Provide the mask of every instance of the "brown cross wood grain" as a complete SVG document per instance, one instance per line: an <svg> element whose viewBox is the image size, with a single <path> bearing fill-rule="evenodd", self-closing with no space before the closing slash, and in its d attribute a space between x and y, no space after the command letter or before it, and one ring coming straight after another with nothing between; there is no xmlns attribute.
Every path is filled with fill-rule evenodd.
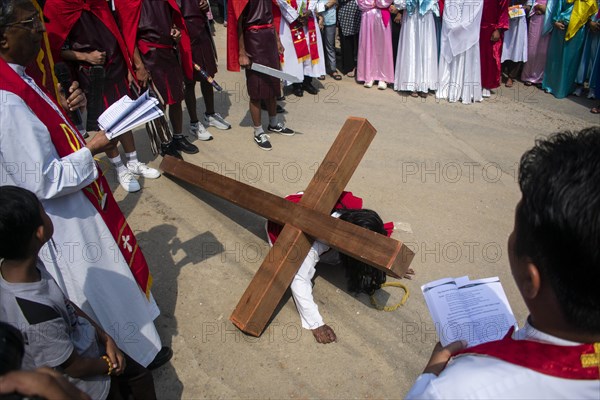
<svg viewBox="0 0 600 400"><path fill-rule="evenodd" d="M366 119L351 117L347 120L304 193L299 203L293 203L269 193L170 156L165 157L160 166L164 173L196 186L239 206L284 226L277 240L253 278L229 319L241 330L251 335L260 336L277 306L293 279L315 239L325 242L333 248L369 264L397 278L403 276L407 271L414 254L409 248L399 241L332 217L330 213L374 137L376 131Z"/></svg>

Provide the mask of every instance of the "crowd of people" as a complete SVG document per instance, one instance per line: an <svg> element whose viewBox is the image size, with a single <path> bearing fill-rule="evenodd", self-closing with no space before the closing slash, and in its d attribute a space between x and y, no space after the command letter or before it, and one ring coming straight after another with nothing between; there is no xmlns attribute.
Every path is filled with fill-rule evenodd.
<svg viewBox="0 0 600 400"><path fill-rule="evenodd" d="M196 153L199 149L184 137L182 100L186 102L190 119L189 133L201 140L213 139L207 128L230 129L231 125L215 110L212 76L217 73L207 0L45 0L0 0L0 169L0 322L0 355L0 360L10 359L14 367L0 369L0 394L15 392L30 395L65 392L79 398L156 398L151 370L168 362L174 353L168 346L163 346L154 322L160 311L152 293L152 278L145 258L94 156L106 152L126 191L138 190L135 174L157 179L159 172L139 161L131 131L112 141L89 115L95 115L124 95L150 89L166 109L170 123L155 125L155 139L161 154L181 157L179 152ZM277 99L282 95L279 75L252 69L254 63L285 72L296 96L317 91L311 80L328 74L339 81L335 52L335 26L343 17L354 24L352 29L339 29L343 51L356 51L356 57L342 54L343 63L355 61L355 78L382 89L394 81L398 88L423 97L435 89L437 95L465 102L477 100L498 83L504 60L507 86L515 83L525 47L520 39L527 28L524 18L531 13L529 37L537 15L556 15L544 71L525 65L522 75L558 96L587 81L592 88L598 71L598 44L595 40L597 4L594 0L510 8L511 12L494 0L495 6L449 0L443 5L435 3L392 4L388 0L305 3L293 0L230 0L228 6L228 69L245 69L254 140L263 151L272 149L261 122L261 109L268 109L268 131L290 136L295 133L278 119ZM515 229L508 243L511 270L531 315L523 330L489 346L471 349L446 368L446 362L461 349L460 343L438 348L408 396L414 398L456 397L495 398L510 392L512 397L561 397L596 398L598 381L597 364L579 362L599 349L598 247L599 229L598 157L600 130L593 128L576 133L563 133L541 141L522 157L518 176L523 197L516 208ZM311 294L315 266L329 246L316 241L294 280L292 290L304 328L311 329L318 343L334 343L337 334L325 323ZM345 192L331 215L386 236L390 229L375 212L362 209L362 199ZM366 264L342 255L350 291L372 294L385 280L385 275ZM72 119L88 105L87 127L94 135L86 141ZM64 62L71 68L73 80L53 78L52 63ZM391 23L401 22L394 73L392 52ZM195 84L199 80L205 106L204 116L197 116ZM279 227L269 224L269 243L275 242ZM579 37L582 55L575 60L572 46ZM361 10L361 18L341 13L345 8ZM485 43L471 34L476 31L490 39ZM441 77L455 84L444 90ZM414 59L410 72L398 72ZM125 160L119 155L118 143L123 145ZM62 377L43 369L54 368ZM566 67L576 65L576 74ZM482 376L472 379L474 370Z"/></svg>
<svg viewBox="0 0 600 400"><path fill-rule="evenodd" d="M582 95L586 89L590 98L600 98L600 29L597 0L475 0L336 0L296 1L276 0L282 19L278 26L285 53L282 69L304 80L302 84L294 84L293 93L301 97L303 90L314 95L318 91L311 83L312 78L326 79L325 72L336 80L343 79L336 67L335 38L338 26L341 55L340 72L370 88L377 82L378 89L384 90L390 86L413 97L426 97L433 93L440 99L470 103L488 97L504 82L509 89L519 79L527 86L535 85L558 98L563 98L571 94ZM291 37L306 38L306 44ZM595 106L590 112L599 113L600 109Z"/></svg>

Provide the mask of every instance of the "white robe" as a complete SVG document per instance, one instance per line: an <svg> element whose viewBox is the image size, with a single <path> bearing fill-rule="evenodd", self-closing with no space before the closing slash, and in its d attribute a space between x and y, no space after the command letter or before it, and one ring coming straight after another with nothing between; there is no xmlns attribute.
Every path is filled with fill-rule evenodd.
<svg viewBox="0 0 600 400"><path fill-rule="evenodd" d="M436 2L433 10L429 10L422 16L417 8L411 16L406 9L402 17L402 28L400 32L396 63L394 89L398 91L425 92L438 89L438 57L437 32L434 15L439 15L439 9ZM396 0L394 4L400 9L405 8L405 2Z"/></svg>
<svg viewBox="0 0 600 400"><path fill-rule="evenodd" d="M307 76L312 77L318 77L326 74L325 67L325 59L321 35L316 18L316 9L317 1L313 1L309 3L309 8L313 13L313 17L315 21L319 59L317 63L313 64L310 58L303 62L299 62L295 51L293 40L289 24L297 19L299 15L298 10L294 8L284 0L277 0L282 16L279 30L280 40L284 49L284 62L282 66L283 71L292 75L301 81ZM308 28L304 27L305 38L308 46ZM297 0L298 9L305 3L304 0ZM285 82L286 86L291 83Z"/></svg>
<svg viewBox="0 0 600 400"><path fill-rule="evenodd" d="M466 355L451 360L439 376L432 374L421 374L406 396L406 399L549 399L598 399L600 391L600 380L570 380L547 375L491 357L479 355ZM513 338L517 340L527 339L564 346L571 346L579 344L560 339L537 330L527 323L524 327L513 334Z"/></svg>
<svg viewBox="0 0 600 400"><path fill-rule="evenodd" d="M40 199L54 226L54 237L41 250L40 255L47 269L67 296L111 335L121 349L145 367L153 360L162 346L153 321L160 313L153 298L148 301L140 289L108 228L100 215L81 190L96 179L99 173L90 151L85 147L63 158L59 156L51 140L48 130L20 97L5 91L0 92L0 186L10 185L22 187L31 191ZM47 99L31 78L25 76L23 66L8 64L33 88ZM56 109L51 100L46 100Z"/></svg>
<svg viewBox="0 0 600 400"><path fill-rule="evenodd" d="M462 99L462 103L466 104L482 101L481 70L479 43L480 27L483 5L483 0L468 1L464 0L450 0L445 2L443 16L440 44L439 75L439 88L436 94L436 99L448 99L451 103Z"/></svg>
<svg viewBox="0 0 600 400"><path fill-rule="evenodd" d="M515 18L509 18L509 29L504 33L503 46L501 58L502 63L507 60L510 60L516 62L527 62L528 48L528 36L526 16Z"/></svg>

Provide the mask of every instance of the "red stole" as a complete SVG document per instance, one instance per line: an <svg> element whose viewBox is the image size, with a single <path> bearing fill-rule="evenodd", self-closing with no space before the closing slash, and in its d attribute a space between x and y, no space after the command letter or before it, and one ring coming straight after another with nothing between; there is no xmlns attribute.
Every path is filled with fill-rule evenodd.
<svg viewBox="0 0 600 400"><path fill-rule="evenodd" d="M600 380L600 343L571 346L562 346L528 340L514 340L512 336L514 326L503 339L486 343L460 351L452 356L475 354L490 356L512 364L524 367L546 375L573 380Z"/></svg>
<svg viewBox="0 0 600 400"><path fill-rule="evenodd" d="M54 98L58 98L59 95L57 87L58 82L54 72L54 61L49 40L48 33L44 32L40 50L34 62L27 66L26 70L28 75L32 77L37 82L40 87L44 87L48 92L52 93ZM41 18L43 14L42 9L37 0L32 0L33 5L40 15Z"/></svg>
<svg viewBox="0 0 600 400"><path fill-rule="evenodd" d="M311 16L308 20L308 36L309 42L307 45L303 25L297 20L289 24L296 54L298 62L303 62L310 58L313 65L319 62L319 58L316 29L315 22L315 18ZM297 4L296 0L287 0L290 5L297 10ZM306 8L308 8L310 0L306 0Z"/></svg>
<svg viewBox="0 0 600 400"><path fill-rule="evenodd" d="M115 0L114 3L121 27L126 47L130 57L133 60L134 49L137 44L137 34L142 4L142 0ZM184 19L178 6L175 0L164 0L168 2L173 11L173 23L181 32L181 38L178 47L180 54L182 67L185 75L189 80L193 79L193 70L194 72L192 57L191 43Z"/></svg>
<svg viewBox="0 0 600 400"><path fill-rule="evenodd" d="M354 193L343 191L334 207L334 208L339 210L348 209L362 209L363 202L362 198L352 195ZM283 227L271 221L268 221L267 226L267 233L272 244L275 242ZM304 194L292 194L285 197L285 199L294 203L299 203L303 195ZM393 222L388 222L383 225L388 237L390 237L394 228Z"/></svg>
<svg viewBox="0 0 600 400"><path fill-rule="evenodd" d="M87 198L94 206L105 222L130 268L133 275L140 288L149 299L152 278L149 272L147 263L136 241L134 234L120 210L98 165L99 178L88 186L82 189ZM0 90L5 90L19 96L27 105L48 130L52 141L59 155L64 157L82 148L85 144L78 132L64 115L59 114L0 57Z"/></svg>
<svg viewBox="0 0 600 400"><path fill-rule="evenodd" d="M135 76L124 40L108 6L106 0L47 0L44 6L44 13L49 20L46 26L53 54L55 60L61 59L60 53L63 45L68 35L84 10L92 13L103 23L116 39L123 56L127 62L127 66L130 72Z"/></svg>

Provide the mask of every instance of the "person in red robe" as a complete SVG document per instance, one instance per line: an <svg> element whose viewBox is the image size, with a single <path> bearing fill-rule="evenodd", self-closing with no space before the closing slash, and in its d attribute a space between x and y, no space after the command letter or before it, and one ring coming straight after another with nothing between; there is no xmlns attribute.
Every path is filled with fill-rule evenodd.
<svg viewBox="0 0 600 400"><path fill-rule="evenodd" d="M503 33L509 28L508 0L483 0L483 6L480 30L480 51L481 73L481 82L483 90L483 97L490 97L490 90L500 86L501 72L501 59L503 44Z"/></svg>
<svg viewBox="0 0 600 400"><path fill-rule="evenodd" d="M212 77L217 73L217 55L207 14L209 10L208 0L180 0L180 8L190 37L193 61L207 76ZM196 108L196 102L195 87L196 81L200 82L200 87L205 105L204 124L223 130L231 129L231 125L219 114L215 112L213 87L203 75L195 68L193 80L185 80L185 102L190 118L190 134L201 140L212 140L212 136L206 129L203 123L199 121Z"/></svg>
<svg viewBox="0 0 600 400"><path fill-rule="evenodd" d="M132 80L135 75L120 32L109 8L108 3L104 0L47 0L44 5L44 13L48 20L46 27L54 59L57 63L62 59L68 61L76 72L77 79L90 101L94 66L101 66L104 73L100 103L97 111L101 112L125 95L131 96L128 75ZM139 191L141 187L135 176L140 175L152 180L161 176L158 171L138 161L133 134L130 130L118 138L124 149L127 163L123 163L117 147L106 152L117 174L117 179L122 187L129 192ZM90 125L90 110L88 107L88 130L97 131L98 127L97 120Z"/></svg>
<svg viewBox="0 0 600 400"><path fill-rule="evenodd" d="M137 79L141 87L151 86L162 99L163 104L168 107L168 114L173 130L172 141L168 141L168 136L162 144L161 154L168 154L174 146L176 150L191 154L198 153L198 148L187 140L183 134L183 125L182 102L184 98L184 74L188 79L192 79L193 65L192 61L190 39L180 9L175 0L156 1L150 0L114 0L116 16L122 31L128 53L133 62Z"/></svg>
<svg viewBox="0 0 600 400"><path fill-rule="evenodd" d="M269 137L264 131L261 120L261 100L265 100L269 117L268 131L288 136L294 135L294 131L288 128L281 122L277 122L277 106L276 99L280 93L280 79L250 69L253 62L261 64L274 69L280 69L280 58L284 51L275 27L279 26L279 21L274 14L274 10L279 8L269 0L240 0L228 2L228 15L229 21L227 29L227 68L231 71L240 71L240 67L245 68L247 88L250 99L249 107L254 129L254 142L262 149L267 151L272 149Z"/></svg>

